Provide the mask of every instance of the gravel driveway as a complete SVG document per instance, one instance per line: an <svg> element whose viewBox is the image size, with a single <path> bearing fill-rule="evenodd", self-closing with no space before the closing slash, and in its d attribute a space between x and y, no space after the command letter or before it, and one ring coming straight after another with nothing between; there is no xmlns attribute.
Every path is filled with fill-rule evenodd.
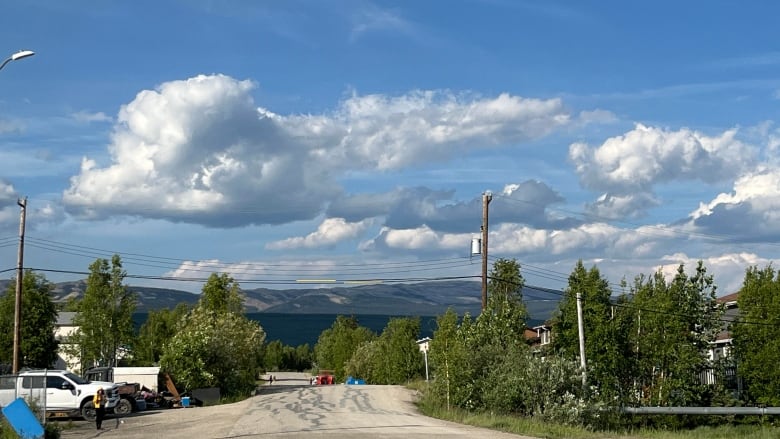
<svg viewBox="0 0 780 439"><path fill-rule="evenodd" d="M259 389L258 395L238 403L207 407L148 411L121 418L106 419L103 430L96 431L94 425L76 420L74 428L63 431L62 439L83 438L105 438L146 439L158 437L171 438L300 438L308 437L327 438L438 438L465 437L478 439L523 438L518 436L443 421L420 415L413 403L413 392L400 386L343 385L309 386L309 376L301 373L274 373L277 379L273 385L266 385Z"/></svg>

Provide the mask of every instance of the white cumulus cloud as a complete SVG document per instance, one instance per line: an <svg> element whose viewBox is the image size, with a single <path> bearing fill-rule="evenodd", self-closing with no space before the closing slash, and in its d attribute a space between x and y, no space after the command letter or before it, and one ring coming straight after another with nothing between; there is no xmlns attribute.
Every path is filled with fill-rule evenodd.
<svg viewBox="0 0 780 439"><path fill-rule="evenodd" d="M570 146L569 157L574 164L582 182L586 187L594 189L622 191L631 190L646 190L656 183L682 179L700 180L705 182L724 181L738 174L754 161L756 151L735 138L737 131L733 129L713 137L685 128L673 131L637 124L635 129L621 136L612 137L595 149L583 143L575 143Z"/></svg>
<svg viewBox="0 0 780 439"><path fill-rule="evenodd" d="M716 136L708 136L697 131L685 128L674 131L637 124L634 129L620 136L610 138L597 147L591 147L584 143L573 143L569 149L569 157L584 187L592 190L605 191L606 195L590 206L591 212L607 217L636 216L649 207L655 206L654 185L676 181L697 181L712 183L727 181L734 178L754 164L758 152L754 147L747 145L736 138L737 130L732 128Z"/></svg>
<svg viewBox="0 0 780 439"><path fill-rule="evenodd" d="M294 237L268 243L264 248L274 250L283 250L303 248L314 248L331 246L348 239L354 239L364 232L371 222L367 220L351 223L342 218L326 218L320 225L317 230L303 237Z"/></svg>
<svg viewBox="0 0 780 439"><path fill-rule="evenodd" d="M109 147L110 162L99 164L95 158L83 157L80 173L71 178L70 187L63 192L63 202L72 214L95 218L126 215L194 223L217 227L231 227L252 224L280 224L296 220L311 220L321 213L327 204L344 193L337 180L348 171L397 170L408 166L444 161L474 149L521 142L543 136L570 123L570 117L559 99L527 99L507 94L490 97L468 96L436 91L419 91L393 97L381 95L349 96L331 113L316 115L279 115L257 106L251 94L256 84L222 75L201 76L164 83L154 90L144 90L120 110Z"/></svg>
<svg viewBox="0 0 780 439"><path fill-rule="evenodd" d="M690 216L692 224L700 230L722 234L743 240L756 241L767 239L776 240L780 235L780 168L772 166L760 166L755 170L737 179L734 183L732 192L719 194L708 203L702 203Z"/></svg>

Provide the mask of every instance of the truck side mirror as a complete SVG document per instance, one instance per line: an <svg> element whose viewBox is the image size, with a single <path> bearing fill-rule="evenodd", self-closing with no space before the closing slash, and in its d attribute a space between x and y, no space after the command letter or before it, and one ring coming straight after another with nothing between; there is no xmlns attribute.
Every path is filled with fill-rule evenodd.
<svg viewBox="0 0 780 439"><path fill-rule="evenodd" d="M71 390L74 388L72 384L66 381L64 382L62 382L61 387L62 390Z"/></svg>

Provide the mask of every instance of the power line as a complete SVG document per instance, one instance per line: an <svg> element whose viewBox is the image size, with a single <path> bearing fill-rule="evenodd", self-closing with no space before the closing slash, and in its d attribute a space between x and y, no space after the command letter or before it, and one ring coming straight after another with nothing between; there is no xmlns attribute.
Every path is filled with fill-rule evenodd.
<svg viewBox="0 0 780 439"><path fill-rule="evenodd" d="M279 276L294 275L305 276L321 273L338 276L358 276L366 273L386 275L396 273L416 272L470 268L472 264L469 258L464 257L411 261L400 261L384 263L342 264L322 266L292 266L288 263L284 264L273 263L223 262L193 262L170 258L160 257L130 253L113 253L118 254L123 258L123 262L129 262L134 265L162 269L210 273L221 270L236 274L246 274L250 275L260 273L266 276ZM106 256L110 251L32 238L28 240L28 245L43 250L88 258ZM94 252L104 252L100 254Z"/></svg>

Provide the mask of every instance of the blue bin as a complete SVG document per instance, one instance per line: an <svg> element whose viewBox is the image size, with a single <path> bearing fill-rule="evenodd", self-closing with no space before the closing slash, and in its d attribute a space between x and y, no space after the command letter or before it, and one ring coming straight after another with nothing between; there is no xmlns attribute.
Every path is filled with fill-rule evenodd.
<svg viewBox="0 0 780 439"><path fill-rule="evenodd" d="M187 408L190 406L190 397L182 397L181 401L182 405L182 407Z"/></svg>

